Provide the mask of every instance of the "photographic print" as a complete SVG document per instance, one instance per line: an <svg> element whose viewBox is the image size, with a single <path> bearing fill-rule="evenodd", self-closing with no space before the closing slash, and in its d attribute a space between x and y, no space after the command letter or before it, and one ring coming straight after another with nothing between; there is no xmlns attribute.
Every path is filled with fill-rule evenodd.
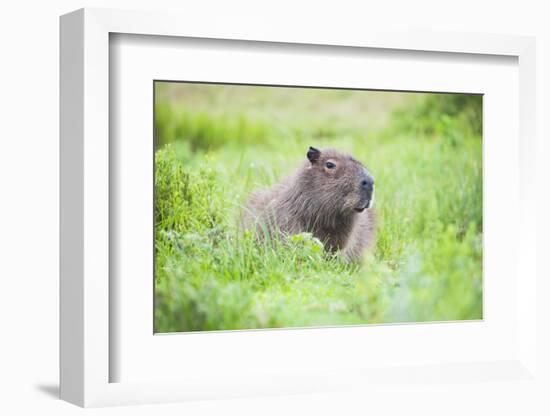
<svg viewBox="0 0 550 416"><path fill-rule="evenodd" d="M330 326L473 320L483 319L482 260L482 94L406 92L284 86L266 86L154 81L154 159L155 333Z"/></svg>

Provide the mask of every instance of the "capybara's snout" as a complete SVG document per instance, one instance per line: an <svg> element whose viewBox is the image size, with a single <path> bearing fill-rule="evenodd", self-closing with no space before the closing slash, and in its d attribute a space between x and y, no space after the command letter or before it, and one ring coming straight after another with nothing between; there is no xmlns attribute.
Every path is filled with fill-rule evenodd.
<svg viewBox="0 0 550 416"><path fill-rule="evenodd" d="M372 202L374 193L374 179L369 174L365 174L361 179L359 187L360 191L361 198L360 205L356 211L362 211L372 206Z"/></svg>

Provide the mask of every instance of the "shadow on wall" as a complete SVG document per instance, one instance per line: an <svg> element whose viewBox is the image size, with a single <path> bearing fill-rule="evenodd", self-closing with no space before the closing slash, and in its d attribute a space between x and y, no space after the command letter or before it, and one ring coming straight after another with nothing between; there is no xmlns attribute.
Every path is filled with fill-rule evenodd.
<svg viewBox="0 0 550 416"><path fill-rule="evenodd" d="M36 390L40 391L41 392L45 395L50 397L54 399L59 399L59 385L57 384L38 384L40 385L35 385Z"/></svg>

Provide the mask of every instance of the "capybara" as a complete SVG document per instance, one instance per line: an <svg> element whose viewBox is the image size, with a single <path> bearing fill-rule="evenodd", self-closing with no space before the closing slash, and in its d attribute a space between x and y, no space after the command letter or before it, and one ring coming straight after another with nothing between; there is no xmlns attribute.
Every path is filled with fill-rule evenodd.
<svg viewBox="0 0 550 416"><path fill-rule="evenodd" d="M243 213L245 226L254 227L260 237L265 237L266 233L273 237L277 232L284 236L306 232L310 233L324 244L325 249L332 252L340 251L346 259L352 261L360 260L365 250L374 244L375 222L373 209L374 195L374 178L364 166L350 155L334 149L319 150L311 146L307 152L307 160L298 168L296 172L269 189L252 193Z"/></svg>

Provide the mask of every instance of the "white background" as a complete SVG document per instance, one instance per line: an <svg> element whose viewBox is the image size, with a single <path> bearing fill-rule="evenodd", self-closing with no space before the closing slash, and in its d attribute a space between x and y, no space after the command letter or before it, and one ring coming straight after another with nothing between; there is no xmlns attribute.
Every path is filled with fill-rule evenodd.
<svg viewBox="0 0 550 416"><path fill-rule="evenodd" d="M331 31L347 25L367 25L428 28L449 30L538 35L538 113L540 214L550 211L548 194L550 135L544 115L550 115L550 35L548 24L550 16L543 1L464 1L459 2L425 1L330 2L331 7L321 2L249 1L214 2L154 1L69 1L53 0L48 2L24 1L3 4L0 14L2 62L0 66L2 86L0 100L2 129L0 157L0 172L2 195L0 207L0 259L2 284L0 306L2 341L0 345L0 412L4 414L80 414L81 409L57 400L58 352L58 15L85 6L177 10L199 15L220 14L232 20L237 14L278 21L283 25L324 25ZM320 395L189 403L157 406L92 410L100 414L282 414L330 414L334 413L417 414L550 414L549 386L543 403L540 391L499 383L482 387L465 384L441 385L427 395L426 388L394 388L375 395L340 392ZM549 251L549 219L540 215L539 248L541 255ZM550 277L548 266L540 254L539 272ZM548 351L550 334L548 330L540 334ZM550 293L549 282L544 282L537 290ZM548 316L550 302L538 306ZM548 375L548 359L542 355L541 359Z"/></svg>

